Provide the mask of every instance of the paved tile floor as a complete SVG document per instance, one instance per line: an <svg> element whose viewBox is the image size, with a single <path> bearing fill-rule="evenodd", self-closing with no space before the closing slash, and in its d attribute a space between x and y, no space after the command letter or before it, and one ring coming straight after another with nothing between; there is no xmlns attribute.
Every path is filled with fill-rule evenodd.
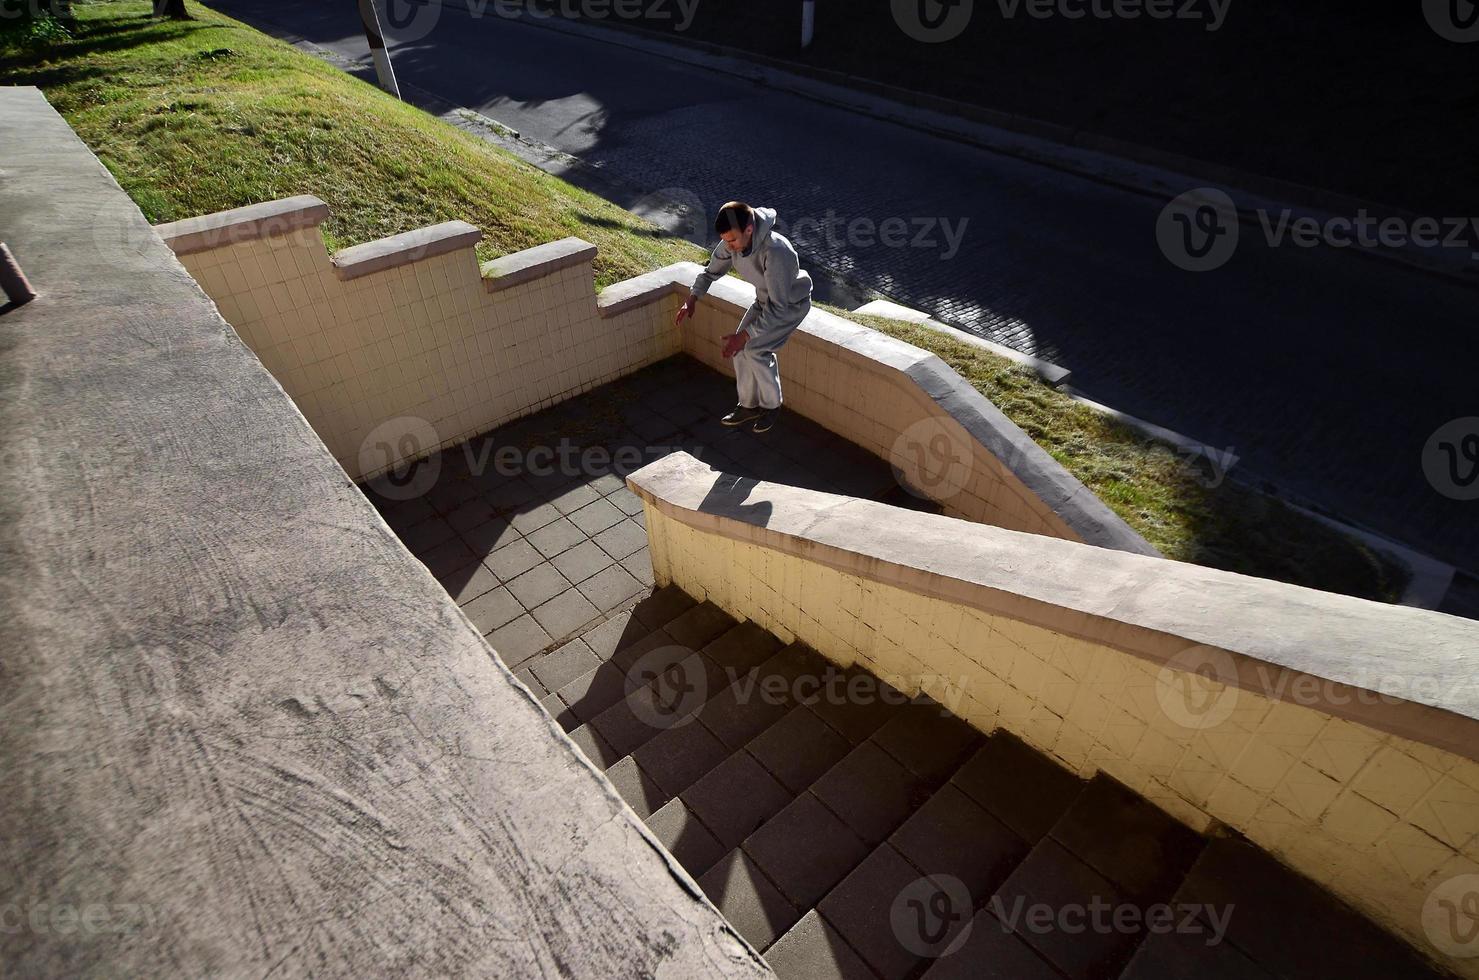
<svg viewBox="0 0 1479 980"><path fill-rule="evenodd" d="M389 500L370 489L367 494L408 547L429 568L515 672L541 652L558 649L559 656L542 659L539 674L524 670L520 677L542 695L588 670L595 656L572 640L651 592L653 579L640 500L624 485L625 474L672 451L683 449L725 472L916 507L931 507L900 488L887 463L797 414L785 410L776 428L762 435L723 427L718 420L734 403L733 380L682 354L577 398L519 420L443 453L428 463L437 475L425 493L410 500Z"/></svg>

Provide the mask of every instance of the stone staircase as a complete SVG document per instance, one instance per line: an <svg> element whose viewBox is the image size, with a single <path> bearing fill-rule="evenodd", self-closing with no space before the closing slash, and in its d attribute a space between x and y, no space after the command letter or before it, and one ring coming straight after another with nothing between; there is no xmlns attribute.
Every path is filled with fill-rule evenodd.
<svg viewBox="0 0 1479 980"><path fill-rule="evenodd" d="M784 979L1127 978L1416 977L1438 975L1410 949L1249 843L1234 837L1203 838L1107 776L1084 781L1003 731L984 736L932 701L907 699L864 670L837 668L801 644L786 645L763 630L669 586L527 665L543 704L734 925ZM576 675L594 652L601 665Z"/></svg>

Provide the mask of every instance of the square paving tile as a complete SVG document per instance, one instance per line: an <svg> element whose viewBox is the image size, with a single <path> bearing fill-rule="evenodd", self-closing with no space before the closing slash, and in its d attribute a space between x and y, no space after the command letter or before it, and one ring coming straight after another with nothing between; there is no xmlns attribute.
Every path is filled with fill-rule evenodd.
<svg viewBox="0 0 1479 980"><path fill-rule="evenodd" d="M472 497L447 514L446 521L457 532L466 533L491 520L496 516L496 510L481 497Z"/></svg>
<svg viewBox="0 0 1479 980"><path fill-rule="evenodd" d="M540 501L527 504L510 513L507 518L510 525L521 534L527 537L535 531L548 525L561 517L561 512L552 504L546 501Z"/></svg>
<svg viewBox="0 0 1479 980"><path fill-rule="evenodd" d="M417 556L432 575L440 580L476 561L477 557L464 542L453 537Z"/></svg>
<svg viewBox="0 0 1479 980"><path fill-rule="evenodd" d="M1093 909L1111 909L1129 902L1129 898L1103 877L1050 838L1039 841L991 899L991 911L1070 980L1088 980L1116 975L1140 940L1141 929L1119 930L1107 912L1098 913L1105 920L1096 926ZM1030 912L1040 909L1052 910L1051 917L1032 917Z"/></svg>
<svg viewBox="0 0 1479 980"><path fill-rule="evenodd" d="M621 561L622 566L626 568L630 574L645 586L650 587L655 583L655 577L648 548L645 547Z"/></svg>
<svg viewBox="0 0 1479 980"><path fill-rule="evenodd" d="M928 790L924 783L870 741L857 747L813 785L812 791L862 839L872 845L883 841L928 798Z"/></svg>
<svg viewBox="0 0 1479 980"><path fill-rule="evenodd" d="M634 759L628 755L606 768L606 774L626 802L644 821L671 799L641 770Z"/></svg>
<svg viewBox="0 0 1479 980"><path fill-rule="evenodd" d="M696 878L701 876L725 854L724 848L694 816L679 799L672 799L647 819L648 826L684 869Z"/></svg>
<svg viewBox="0 0 1479 980"><path fill-rule="evenodd" d="M604 770L621 759L623 754L611 747L602 736L588 725L580 725L568 732L571 739L587 758L600 769Z"/></svg>
<svg viewBox="0 0 1479 980"><path fill-rule="evenodd" d="M581 582L576 587L595 607L603 612L607 612L618 607L643 591L643 585L618 565L613 565Z"/></svg>
<svg viewBox="0 0 1479 980"><path fill-rule="evenodd" d="M907 889L929 887L915 884L924 877L886 843L876 849L820 902L817 908L824 920L834 928L883 980L905 980L923 958L905 946L902 939L919 943L927 937L921 935L901 937L897 934L891 913L895 902ZM941 928L948 928L948 918L958 915L961 928L970 918L974 910L963 902L963 909L946 911L941 918ZM915 923L907 920L903 925L907 928Z"/></svg>
<svg viewBox="0 0 1479 980"><path fill-rule="evenodd" d="M872 736L872 740L881 748L927 782L934 785L944 782L984 742L984 737L963 720L950 714L942 705L931 700L908 704Z"/></svg>
<svg viewBox="0 0 1479 980"><path fill-rule="evenodd" d="M622 521L625 516L613 505L604 499L597 499L569 515L569 520L587 535L593 536Z"/></svg>
<svg viewBox="0 0 1479 980"><path fill-rule="evenodd" d="M1184 977L1199 980L1274 980L1274 975L1263 970L1230 942L1209 943L1206 936L1173 930L1169 932L1159 932L1146 936L1118 980L1164 980Z"/></svg>
<svg viewBox="0 0 1479 980"><path fill-rule="evenodd" d="M891 835L889 842L921 872L929 874L948 874L963 881L975 902L984 901L1028 853L1028 845L988 812L954 786L945 785Z"/></svg>
<svg viewBox="0 0 1479 980"><path fill-rule="evenodd" d="M1076 776L1012 736L998 730L952 778L952 783L996 816L1029 845L1040 839L1067 810L1082 790L1084 783Z"/></svg>
<svg viewBox="0 0 1479 980"><path fill-rule="evenodd" d="M694 599L675 586L670 585L645 598L633 608L632 613L643 626L650 630L660 628L698 603Z"/></svg>
<svg viewBox="0 0 1479 980"><path fill-rule="evenodd" d="M606 662L595 670L564 685L557 692L563 702L568 705L575 716L586 722L590 721L625 697L629 689L629 679L626 671L614 664Z"/></svg>
<svg viewBox="0 0 1479 980"><path fill-rule="evenodd" d="M737 621L713 603L703 601L677 617L663 628L676 642L696 650L700 649L735 625Z"/></svg>
<svg viewBox="0 0 1479 980"><path fill-rule="evenodd" d="M402 542L411 552L419 557L439 545L454 538L456 533L453 527L444 519L439 516L422 522L409 529L400 535Z"/></svg>
<svg viewBox="0 0 1479 980"><path fill-rule="evenodd" d="M938 958L923 975L923 980L1062 980L1062 976L1019 937L1003 926L988 910L982 909L975 915L963 944L948 955ZM1184 980L1198 974L1166 974L1156 980Z"/></svg>
<svg viewBox="0 0 1479 980"><path fill-rule="evenodd" d="M615 560L608 555L593 541L586 541L558 555L552 560L554 565L570 582L578 584L615 564Z"/></svg>
<svg viewBox="0 0 1479 980"><path fill-rule="evenodd" d="M461 605L496 588L499 584L498 578L481 563L472 563L446 574L440 579L441 583L455 602Z"/></svg>
<svg viewBox="0 0 1479 980"><path fill-rule="evenodd" d="M490 633L519 617L523 611L519 604L506 589L501 587L492 590L470 601L462 607L464 612L484 636Z"/></svg>
<svg viewBox="0 0 1479 980"><path fill-rule="evenodd" d="M594 536L594 540L599 547L614 559L619 560L625 558L647 546L648 542L647 532L642 525L631 519L624 519L619 522L603 530Z"/></svg>
<svg viewBox="0 0 1479 980"><path fill-rule="evenodd" d="M1195 860L1205 842L1198 834L1116 781L1103 775L1094 777L1050 832L1050 836L1134 897L1168 899Z"/></svg>
<svg viewBox="0 0 1479 980"><path fill-rule="evenodd" d="M582 638L596 655L603 660L608 660L621 649L648 635L650 630L635 620L632 611L623 611L615 612L605 621L582 634Z"/></svg>
<svg viewBox="0 0 1479 980"><path fill-rule="evenodd" d="M528 535L529 542L546 558L551 558L587 540L586 535L566 518L561 518Z"/></svg>
<svg viewBox="0 0 1479 980"><path fill-rule="evenodd" d="M730 751L698 721L686 721L658 733L633 752L634 756L653 779L665 792L675 796L680 795L701 777L721 763Z"/></svg>
<svg viewBox="0 0 1479 980"><path fill-rule="evenodd" d="M516 539L494 551L484 559L484 563L502 583L507 583L535 566L545 559L540 555L528 541L521 539Z"/></svg>
<svg viewBox="0 0 1479 980"><path fill-rule="evenodd" d="M571 583L549 562L543 562L507 583L507 589L520 603L527 610L532 610L571 587Z"/></svg>
<svg viewBox="0 0 1479 980"><path fill-rule="evenodd" d="M748 942L762 952L796 922L800 914L764 875L749 857L741 850L732 850L699 879L698 883L708 897Z"/></svg>
<svg viewBox="0 0 1479 980"><path fill-rule="evenodd" d="M518 540L520 536L503 517L496 517L459 535L470 550L480 559L485 559L499 549Z"/></svg>
<svg viewBox="0 0 1479 980"><path fill-rule="evenodd" d="M766 951L765 959L780 980L877 980L876 975L838 933L813 909Z"/></svg>
<svg viewBox="0 0 1479 980"><path fill-rule="evenodd" d="M598 617L600 613L586 598L572 587L534 609L532 614L539 624L551 637L562 638L572 635L578 628Z"/></svg>
<svg viewBox="0 0 1479 980"><path fill-rule="evenodd" d="M682 797L691 809L728 849L737 847L767 819L780 811L794 797L747 753L740 751L732 754L682 792Z"/></svg>
<svg viewBox="0 0 1479 980"><path fill-rule="evenodd" d="M489 643L511 669L516 668L549 645L552 639L529 614L524 614L488 634L487 639Z"/></svg>
<svg viewBox="0 0 1479 980"><path fill-rule="evenodd" d="M549 689L538 680L531 671L528 664L514 673L515 679L529 688L536 698L542 699L550 695Z"/></svg>
<svg viewBox="0 0 1479 980"><path fill-rule="evenodd" d="M577 483L553 497L549 502L561 513L567 515L599 499L601 495L586 483Z"/></svg>
<svg viewBox="0 0 1479 980"><path fill-rule="evenodd" d="M852 749L852 744L820 720L810 709L799 706L792 709L781 719L749 742L746 748L765 768L793 793L800 793L846 756Z"/></svg>
<svg viewBox="0 0 1479 980"><path fill-rule="evenodd" d="M610 502L625 514L632 515L643 511L643 506L641 498L629 488L624 486L610 493L607 498Z"/></svg>
<svg viewBox="0 0 1479 980"><path fill-rule="evenodd" d="M744 850L797 908L811 908L854 867L865 857L868 848L842 821L810 793L803 793L744 842Z"/></svg>
<svg viewBox="0 0 1479 980"><path fill-rule="evenodd" d="M554 650L533 659L529 667L547 691L555 691L579 677L597 668L602 662L581 639L577 638Z"/></svg>

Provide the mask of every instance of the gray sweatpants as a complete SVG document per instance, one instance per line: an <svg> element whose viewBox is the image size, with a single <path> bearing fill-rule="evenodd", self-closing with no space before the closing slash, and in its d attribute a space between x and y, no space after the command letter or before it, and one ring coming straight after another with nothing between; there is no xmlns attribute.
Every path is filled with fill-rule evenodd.
<svg viewBox="0 0 1479 980"><path fill-rule="evenodd" d="M774 351L754 350L747 346L736 354L733 359L739 405L748 408L774 409L781 406L782 394L777 355Z"/></svg>

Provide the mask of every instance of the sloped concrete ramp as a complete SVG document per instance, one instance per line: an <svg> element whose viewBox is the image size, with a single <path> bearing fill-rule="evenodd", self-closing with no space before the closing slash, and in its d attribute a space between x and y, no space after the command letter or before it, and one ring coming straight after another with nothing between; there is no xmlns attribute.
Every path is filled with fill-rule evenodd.
<svg viewBox="0 0 1479 980"><path fill-rule="evenodd" d="M0 88L0 230L41 296L0 316L0 511L0 773L0 965L11 975L223 975L768 976L764 966L505 668L429 573L414 560L101 165L34 88Z"/></svg>

